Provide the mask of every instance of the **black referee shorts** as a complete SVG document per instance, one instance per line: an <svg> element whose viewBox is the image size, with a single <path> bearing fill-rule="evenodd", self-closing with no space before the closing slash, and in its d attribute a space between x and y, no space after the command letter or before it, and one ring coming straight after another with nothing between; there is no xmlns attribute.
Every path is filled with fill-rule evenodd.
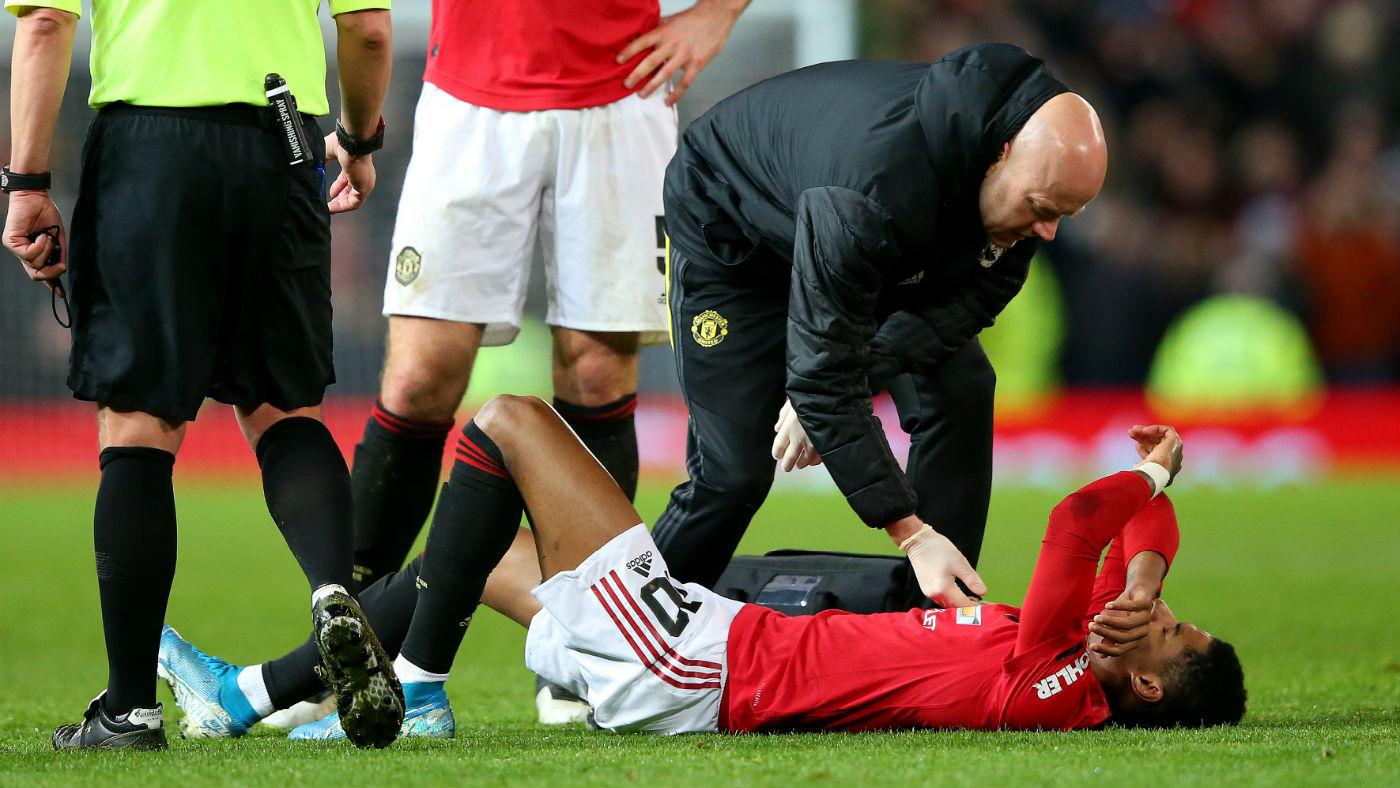
<svg viewBox="0 0 1400 788"><path fill-rule="evenodd" d="M123 410L143 411L173 421L193 420L204 397L247 408L267 403L284 410L320 404L326 387L333 382L329 214L323 198L324 176L314 162L289 167L278 139L262 126L261 110L248 104L201 108L154 108L119 105L105 107L90 126L84 148L80 193L70 230L70 288L73 336L68 383L75 397ZM311 118L304 116L317 162L323 158L324 143Z"/></svg>

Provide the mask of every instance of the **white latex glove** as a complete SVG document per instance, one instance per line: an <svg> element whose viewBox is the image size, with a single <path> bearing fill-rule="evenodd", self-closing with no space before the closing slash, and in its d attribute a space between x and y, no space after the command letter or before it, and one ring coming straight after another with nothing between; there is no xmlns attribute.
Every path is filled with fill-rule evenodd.
<svg viewBox="0 0 1400 788"><path fill-rule="evenodd" d="M771 452L773 459L780 461L784 472L821 464L822 459L812 446L789 401L785 401L774 427L776 435Z"/></svg>
<svg viewBox="0 0 1400 788"><path fill-rule="evenodd" d="M920 530L902 542L899 546L907 555L914 570L922 593L945 609L973 605L978 601L965 596L954 580L961 579L968 589L979 596L987 594L987 587L966 559L948 539L935 531L926 523Z"/></svg>

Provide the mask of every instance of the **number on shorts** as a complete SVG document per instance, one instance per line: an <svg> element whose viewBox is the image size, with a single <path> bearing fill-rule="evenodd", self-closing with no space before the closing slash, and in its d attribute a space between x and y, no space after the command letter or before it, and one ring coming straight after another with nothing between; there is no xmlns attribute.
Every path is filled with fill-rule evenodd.
<svg viewBox="0 0 1400 788"><path fill-rule="evenodd" d="M646 584L641 591L642 599L666 632L673 637L677 637L684 631L690 620L690 614L699 610L702 602L687 600L684 591L675 587L668 576L663 575L655 578ZM658 590L663 591L677 609L673 617L657 598Z"/></svg>

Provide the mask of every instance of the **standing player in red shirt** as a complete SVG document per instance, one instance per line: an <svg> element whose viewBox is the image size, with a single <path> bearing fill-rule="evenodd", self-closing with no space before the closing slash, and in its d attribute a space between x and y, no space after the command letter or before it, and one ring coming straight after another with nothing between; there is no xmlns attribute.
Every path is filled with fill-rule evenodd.
<svg viewBox="0 0 1400 788"><path fill-rule="evenodd" d="M429 538L424 567L457 572L489 605L528 627L526 662L531 669L588 699L599 726L620 731L654 732L933 728L1006 729L1078 729L1107 723L1151 727L1235 724L1244 714L1243 673L1231 645L1177 619L1156 595L1179 542L1174 511L1161 491L1181 468L1181 440L1170 426L1134 427L1130 432L1144 461L1135 468L1099 480L1068 496L1053 510L1024 607L988 604L952 609L864 615L833 611L798 618L726 599L699 585L674 582L638 515L605 471L546 404L535 398L497 397L464 427ZM420 599L395 666L399 676L421 676L420 661L450 664L476 605L477 593L442 604ZM436 709L405 720L405 730L420 734L451 720L440 672L428 683L405 681L406 695L439 697ZM399 625L379 617L372 588L363 599L377 631L399 631ZM225 665L175 637L171 643L205 661ZM534 535L517 527L522 505L530 510ZM471 521L470 532L439 529L448 520ZM1110 547L1101 571L1095 574L1104 547Z"/></svg>
<svg viewBox="0 0 1400 788"><path fill-rule="evenodd" d="M662 186L665 167L676 150L677 122L674 106L698 74L720 50L747 0L698 0L690 9L662 19L658 0L434 0L423 90L416 109L412 158L404 177L382 306L390 322L379 399L354 453L353 476L356 577L362 588L401 566L435 500L444 446L480 347L510 344L520 328L532 256L537 248L547 270L548 322L552 329L554 406L631 497L639 470L634 426L639 345L666 341ZM547 719L560 708L544 698L541 721L563 721L583 704L565 704L563 718Z"/></svg>

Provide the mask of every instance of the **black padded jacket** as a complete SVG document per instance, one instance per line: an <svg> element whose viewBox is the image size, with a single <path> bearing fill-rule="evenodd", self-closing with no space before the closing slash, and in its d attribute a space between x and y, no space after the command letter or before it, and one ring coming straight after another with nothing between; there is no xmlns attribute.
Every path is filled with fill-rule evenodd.
<svg viewBox="0 0 1400 788"><path fill-rule="evenodd" d="M989 325L1022 286L1035 245L1023 240L992 263L978 207L979 189L988 167L1036 109L1068 88L1049 74L1040 60L1009 44L984 44L963 48L933 63L847 61L811 66L761 82L724 100L687 127L665 177L665 207L672 243L698 264L729 267L789 265L786 391L815 448L854 511L870 527L883 527L915 511L916 498L891 451L871 407L870 397L898 373L937 363Z"/></svg>

